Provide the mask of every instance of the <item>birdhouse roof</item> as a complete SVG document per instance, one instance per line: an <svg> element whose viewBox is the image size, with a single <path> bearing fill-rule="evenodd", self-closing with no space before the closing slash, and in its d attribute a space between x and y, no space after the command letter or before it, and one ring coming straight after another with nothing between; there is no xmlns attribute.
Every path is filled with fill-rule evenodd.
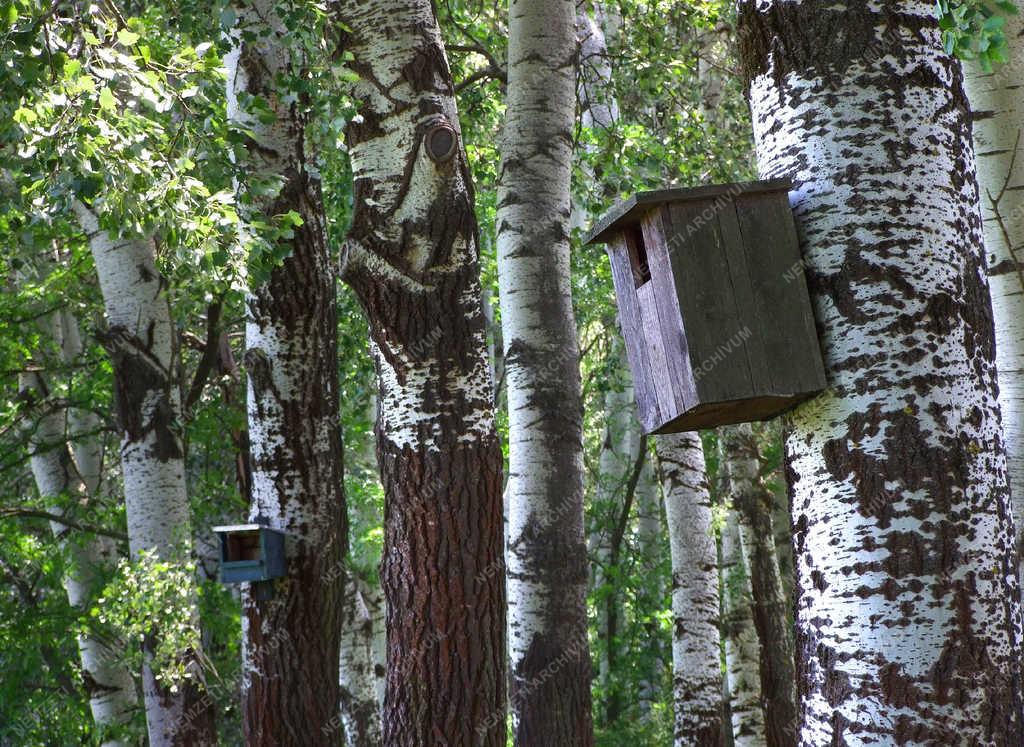
<svg viewBox="0 0 1024 747"><path fill-rule="evenodd" d="M792 185L788 178L745 182L687 188L677 188L640 192L627 199L618 201L604 216L593 225L583 244L608 243L617 232L626 227L639 223L643 215L652 208L662 204L698 200L712 200L721 196L731 199L738 195L789 190Z"/></svg>

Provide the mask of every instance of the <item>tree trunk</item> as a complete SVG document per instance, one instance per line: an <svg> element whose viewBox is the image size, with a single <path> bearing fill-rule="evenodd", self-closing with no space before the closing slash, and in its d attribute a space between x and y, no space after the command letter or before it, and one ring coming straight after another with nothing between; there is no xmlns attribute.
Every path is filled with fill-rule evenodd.
<svg viewBox="0 0 1024 747"><path fill-rule="evenodd" d="M731 510L722 531L722 554L723 614L726 667L733 742L736 747L759 747L765 744L764 710L761 706L760 648L753 616L750 579L743 556L736 513Z"/></svg>
<svg viewBox="0 0 1024 747"><path fill-rule="evenodd" d="M114 402L121 435L121 461L130 552L136 558L144 551L152 551L165 562L184 565L190 561L191 528L181 431L180 362L165 284L156 267L153 239L116 239L100 228L95 212L77 199L72 206L90 246L104 300L108 328L102 340L110 355L114 371ZM215 744L214 714L209 698L203 692L202 673L198 664L201 652L190 653L192 679L175 691L160 684L148 664L143 667L143 686L150 746ZM193 624L199 624L195 588L186 592L193 611ZM155 649L158 630L143 643L147 659Z"/></svg>
<svg viewBox="0 0 1024 747"><path fill-rule="evenodd" d="M449 743L505 747L505 591L502 550L502 457L495 429L479 278L477 230L469 170L460 137L451 76L432 6L427 0L347 0L335 6L351 68L360 75L352 93L361 106L346 131L354 178L354 220L344 248L345 279L357 293L369 319L380 393L377 444L385 495L385 543L381 574L387 604L388 671L384 713L384 742L390 746Z"/></svg>
<svg viewBox="0 0 1024 747"><path fill-rule="evenodd" d="M1018 744L1023 742L1020 684L1020 609L1005 453L999 419L991 305L989 300L971 133L959 62L943 52L932 3L886 0L875 5L742 0L740 41L762 177L792 177L792 197L831 389L793 412L785 446L797 562L797 661L802 745L855 743Z"/></svg>
<svg viewBox="0 0 1024 747"><path fill-rule="evenodd" d="M587 568L583 521L582 405L577 335L572 304L569 259L570 184L575 106L575 7L571 0L510 0L507 116L503 132L496 222L502 331L509 411L508 539L507 574L509 613L510 699L516 745L589 745L593 743L586 609Z"/></svg>
<svg viewBox="0 0 1024 747"><path fill-rule="evenodd" d="M660 476L662 484L672 563L674 744L678 747L720 747L723 738L722 679L720 664L720 625L718 563L716 542L712 525L712 509L701 440L695 432L659 436L656 441Z"/></svg>
<svg viewBox="0 0 1024 747"><path fill-rule="evenodd" d="M273 224L277 216L295 213L302 219L287 236L267 241L286 245L289 254L282 264L263 269L267 276L252 278L247 299L245 367L248 375L248 418L252 476L250 520L286 532L287 575L268 583L273 597L267 600L247 583L243 588L243 728L249 745L306 745L337 741L340 723L339 650L342 620L347 533L337 375L337 324L335 275L326 243L325 220L314 149L307 134L308 94L290 89L290 81L304 76L302 55L295 52L296 40L272 0L235 3L236 24L230 34L233 46L225 61L228 72L228 117L233 126L245 132L244 180L239 185L239 212L244 225ZM250 100L260 100L275 116L261 116L246 107Z"/></svg>
<svg viewBox="0 0 1024 747"><path fill-rule="evenodd" d="M373 652L374 635L373 624L373 601L370 597L369 585L354 573L350 572L345 594L339 665L341 696L341 715L345 738L345 744L349 747L376 747L381 744L381 715L375 688Z"/></svg>
<svg viewBox="0 0 1024 747"><path fill-rule="evenodd" d="M55 407L51 409L46 401L48 391L41 372L21 373L20 392L48 409L34 423L29 445L31 451L30 464L40 496L51 503L46 507L50 513L61 515L64 511L61 501L70 499L86 505L91 497L67 444L67 410ZM125 724L129 721L137 702L134 682L128 670L117 662L117 653L98 635L80 634L78 640L82 677L88 696L93 719L100 730ZM68 557L68 571L63 581L69 604L84 615L90 603L96 577L116 565L117 549L112 539L99 536L69 539L70 528L56 521L50 521L51 530L61 549ZM51 316L47 323L60 345L59 318ZM118 739L106 739L103 747L121 747L128 743Z"/></svg>
<svg viewBox="0 0 1024 747"><path fill-rule="evenodd" d="M615 574L606 573L613 559L611 542L615 518L619 512L630 468L636 458L636 443L638 439L638 421L632 416L634 407L632 384L627 384L621 391L609 390L604 397L604 436L599 457L597 486L592 505L595 522L590 538L589 551L594 563L593 587L596 591L596 633L601 645L598 651L598 681L605 695L606 720L610 723L617 717L620 705L612 675L617 649L616 635L617 631L619 598ZM625 364L622 343L616 340L612 354L618 359L621 372L628 381L628 373L621 369Z"/></svg>
<svg viewBox="0 0 1024 747"><path fill-rule="evenodd" d="M773 496L759 478L760 461L754 433L749 423L722 428L719 433L720 463L729 498L736 515L745 566L749 572L753 620L759 642L761 705L764 711L765 739L768 747L789 747L796 742L797 714L793 642L775 546L772 513Z"/></svg>
<svg viewBox="0 0 1024 747"><path fill-rule="evenodd" d="M976 62L964 62L964 86L971 106L989 280L994 319L1000 403L1015 526L1024 526L1024 87L1020 84L1024 71L1024 4L1016 0L1019 14L1006 16L1005 34L1008 39L1011 61L986 74ZM1022 533L1018 532L1018 564L1021 556Z"/></svg>
<svg viewBox="0 0 1024 747"><path fill-rule="evenodd" d="M664 590L660 574L653 574L650 578L643 578L640 585L641 591L638 602L643 605L641 611L648 619L644 624L647 644L639 662L638 701L641 719L645 721L649 720L660 695L660 685L665 659L658 632L658 622L652 613L662 610ZM658 568L662 556L665 533L662 526L661 501L660 489L655 478L653 460L645 459L636 486L636 530L639 559L642 568Z"/></svg>

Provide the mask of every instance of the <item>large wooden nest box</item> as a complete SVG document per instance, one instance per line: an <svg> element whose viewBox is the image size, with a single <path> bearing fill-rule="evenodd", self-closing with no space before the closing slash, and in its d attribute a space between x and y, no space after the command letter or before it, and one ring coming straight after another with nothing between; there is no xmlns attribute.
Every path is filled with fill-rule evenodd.
<svg viewBox="0 0 1024 747"><path fill-rule="evenodd" d="M778 180L643 192L618 204L595 225L586 243L606 243L641 423L647 433L671 433L773 418L826 388L825 375L788 195L790 181Z"/></svg>
<svg viewBox="0 0 1024 747"><path fill-rule="evenodd" d="M283 576L286 572L284 538L284 533L261 524L246 524L242 525L217 526L212 528L220 539L220 582L225 583L260 582Z"/></svg>

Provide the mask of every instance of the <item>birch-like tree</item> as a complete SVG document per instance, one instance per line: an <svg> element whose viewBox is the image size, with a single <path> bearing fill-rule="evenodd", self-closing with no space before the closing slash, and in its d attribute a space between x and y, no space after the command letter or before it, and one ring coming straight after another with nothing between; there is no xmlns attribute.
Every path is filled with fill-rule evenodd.
<svg viewBox="0 0 1024 747"><path fill-rule="evenodd" d="M772 512L774 497L761 480L758 444L750 424L723 427L719 432L720 468L725 495L735 513L742 551L742 561L749 581L752 619L758 636L761 703L764 713L765 740L769 747L787 747L795 742L797 719L793 642L776 551Z"/></svg>
<svg viewBox="0 0 1024 747"><path fill-rule="evenodd" d="M785 442L797 568L796 643L801 711L800 744L857 743L1019 744L1022 740L1020 678L1020 609L1005 453L997 397L994 341L971 132L959 61L944 52L932 3L884 1L876 4L744 0L740 6L740 51L749 93L760 172L764 178L787 176L819 328L830 388L794 411Z"/></svg>
<svg viewBox="0 0 1024 747"><path fill-rule="evenodd" d="M229 122L245 139L240 154L239 213L251 247L244 358L248 381L248 420L252 478L250 520L286 532L287 576L272 582L272 597L260 598L246 587L243 596L243 723L247 744L306 745L334 741L340 720L339 663L347 538L337 374L336 275L326 242L325 221L314 141L310 134L309 64L301 40L309 35L312 16L302 4L255 0L233 5L236 22L230 33L232 48L226 59ZM284 254L281 263L269 259Z"/></svg>
<svg viewBox="0 0 1024 747"><path fill-rule="evenodd" d="M986 73L977 62L964 62L964 84L972 112L973 134L982 209L984 236L994 320L1000 404L1015 524L1019 531L1024 523L1024 255L1024 135L1024 33L1024 6L1017 0L1018 14L1006 16L1004 31L1009 43L1010 61ZM1018 530L1018 555L1021 551L1021 534Z"/></svg>
<svg viewBox="0 0 1024 747"><path fill-rule="evenodd" d="M758 747L765 743L765 715L761 703L762 697L760 671L760 646L754 622L752 593L749 574L743 554L736 512L729 512L721 536L722 629L723 633L727 690L733 742L736 747Z"/></svg>
<svg viewBox="0 0 1024 747"><path fill-rule="evenodd" d="M381 713L377 696L374 655L374 615L378 614L375 608L370 585L354 572L350 571L345 592L340 647L339 670L341 717L346 747L374 747L381 743Z"/></svg>
<svg viewBox="0 0 1024 747"><path fill-rule="evenodd" d="M360 77L352 89L359 108L345 132L354 176L354 213L343 256L343 276L359 297L370 321L371 349L378 372L380 413L376 425L378 456L385 493L385 531L381 578L387 604L387 680L384 711L384 743L397 746L444 743L495 746L505 745L505 589L502 553L502 457L495 429L479 277L478 239L471 180L460 131L450 70L431 3L426 0L343 0L334 6L349 66Z"/></svg>
<svg viewBox="0 0 1024 747"><path fill-rule="evenodd" d="M593 743L586 610L587 570L583 518L582 408L577 333L573 314L569 264L570 186L576 82L575 4L570 0L511 0L509 7L508 93L505 125L502 136L497 215L498 270L509 420L508 528L507 575L509 614L510 700L516 744L588 745Z"/></svg>
<svg viewBox="0 0 1024 747"><path fill-rule="evenodd" d="M116 416L121 435L121 464L130 552L135 559L146 551L169 563L184 566L190 561L192 531L185 476L184 451L181 436L182 423L180 363L177 336L171 317L166 285L156 266L156 252L153 237L119 239L101 227L95 209L76 199L72 207L90 247L104 301L107 326L101 337L113 364ZM213 712L204 698L198 651L182 653L192 676L180 688L158 681L150 664L161 631L155 629L142 643L146 657L142 678L150 745L215 744ZM185 588L182 594L191 612L190 625L198 625L195 588Z"/></svg>
<svg viewBox="0 0 1024 747"><path fill-rule="evenodd" d="M678 747L719 747L723 742L722 674L720 666L720 642L721 638L717 547L712 522L712 508L703 449L699 436L693 432L659 436L656 441L659 472L662 485L672 563L672 575L674 744Z"/></svg>
<svg viewBox="0 0 1024 747"><path fill-rule="evenodd" d="M98 436L98 416L78 410L73 416L69 408L52 401L53 393L42 370L31 370L20 374L21 396L41 414L32 424L29 441L31 470L40 496L47 501L49 513L62 517L69 505L87 509L96 504L100 482L101 447ZM97 633L83 632L77 637L82 676L94 722L101 731L127 723L138 704L133 678L109 640ZM93 534L82 537L73 536L74 528L53 519L49 524L54 538L69 560L63 581L69 604L84 615L92 601L97 579L114 567L118 558L117 544L109 537ZM66 309L45 315L42 321L42 340L58 349L58 360L71 365L81 354L81 341L76 321ZM102 747L121 747L128 743L118 738L106 738Z"/></svg>

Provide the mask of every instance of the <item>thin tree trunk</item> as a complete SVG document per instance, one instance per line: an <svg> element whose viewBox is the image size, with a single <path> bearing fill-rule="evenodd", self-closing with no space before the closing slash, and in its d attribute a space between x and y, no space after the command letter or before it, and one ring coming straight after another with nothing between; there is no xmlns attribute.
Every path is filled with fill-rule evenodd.
<svg viewBox="0 0 1024 747"><path fill-rule="evenodd" d="M659 566L665 534L662 523L660 488L655 478L653 460L647 458L643 465L636 486L636 524L637 546L640 564L645 568L655 568ZM663 652L657 631L658 625L656 618L651 617L644 625L647 644L640 663L638 690L638 702L641 719L647 721L652 715L660 693L660 683L664 665ZM652 574L653 578L644 578L641 583L641 601L644 613L660 610L665 591L659 574Z"/></svg>
<svg viewBox="0 0 1024 747"><path fill-rule="evenodd" d="M94 211L77 199L72 206L89 243L103 295L108 328L102 340L113 362L116 412L121 434L121 461L130 552L135 557L148 550L169 563L184 564L190 561L191 523L185 479L184 453L181 438L180 368L176 339L165 284L156 267L153 239L116 239L100 228ZM202 673L197 662L201 652L190 653L192 679L174 691L158 682L148 663L143 668L143 688L150 745L215 744L212 707L203 692ZM195 588L185 594L192 608L193 624L199 624ZM147 661L155 647L159 631L154 631L144 643Z"/></svg>
<svg viewBox="0 0 1024 747"><path fill-rule="evenodd" d="M1006 16L1005 34L1008 40L1011 60L986 74L976 62L964 62L964 86L972 111L974 145L976 153L990 291L994 316L999 395L1015 526L1024 527L1024 84L1024 4L1017 0L1018 14ZM1018 532L1018 559L1020 563L1023 533Z"/></svg>
<svg viewBox="0 0 1024 747"><path fill-rule="evenodd" d="M448 743L505 746L505 590L502 549L502 456L495 430L479 276L478 240L470 176L460 136L451 77L432 4L426 0L346 0L335 5L350 66L360 76L352 93L361 106L346 131L354 178L354 220L344 248L345 277L367 311L380 392L377 444L385 495L385 542L381 576L387 603L388 670L384 714L384 743L393 746Z"/></svg>
<svg viewBox="0 0 1024 747"><path fill-rule="evenodd" d="M339 667L341 695L341 715L345 737L345 744L349 747L375 747L381 744L381 715L375 688L373 652L374 635L373 624L373 611L369 585L354 573L350 572L344 600L345 604L341 638Z"/></svg>
<svg viewBox="0 0 1024 747"><path fill-rule="evenodd" d="M772 516L773 495L759 479L760 459L754 434L750 424L741 424L720 429L721 467L727 486L727 494L736 514L745 565L749 573L752 603L752 614L759 641L761 705L764 711L765 739L768 747L790 747L796 741L797 715L793 642L776 552Z"/></svg>
<svg viewBox="0 0 1024 747"><path fill-rule="evenodd" d="M797 560L797 661L803 745L850 743L1020 744L1024 741L1020 687L1021 619L1005 453L998 406L991 304L989 300L971 131L959 62L943 52L932 3L886 0L877 4L742 0L740 42L762 176L787 176L793 179L792 201L807 268L830 385L829 392L794 410L785 444Z"/></svg>
<svg viewBox="0 0 1024 747"><path fill-rule="evenodd" d="M335 274L326 244L325 221L314 148L307 134L308 95L291 89L289 81L303 77L305 60L279 11L296 11L267 0L235 4L236 25L230 33L233 47L225 61L228 72L228 117L234 126L246 132L245 180L239 184L239 212L244 225L273 224L277 216L295 213L302 219L287 238L276 239L290 250L286 260L250 282L247 304L245 365L248 376L248 416L252 479L251 520L286 532L287 573L271 582L272 599L261 599L248 584L243 587L243 728L249 745L309 745L337 741L340 722L339 650L342 621L347 530L337 376L337 326ZM246 108L250 100L260 100L274 115L272 121ZM268 180L277 180L276 189L266 189Z"/></svg>
<svg viewBox="0 0 1024 747"><path fill-rule="evenodd" d="M656 439L660 478L662 483L672 566L674 744L678 747L720 747L723 739L723 681L720 663L720 620L717 546L712 523L712 507L701 440L695 432L661 436Z"/></svg>
<svg viewBox="0 0 1024 747"><path fill-rule="evenodd" d="M582 407L578 344L572 303L569 261L570 184L575 106L575 6L571 0L510 0L507 116L502 137L497 213L498 272L509 412L508 538L507 577L509 609L510 698L515 744L589 745L593 743L586 609L587 572L583 519Z"/></svg>
<svg viewBox="0 0 1024 747"><path fill-rule="evenodd" d="M618 707L612 677L612 666L617 654L616 632L619 600L615 577L606 572L612 562L612 547L613 517L617 516L629 470L636 457L636 442L638 438L638 422L633 415L633 386L629 384L620 391L610 390L604 396L604 437L599 457L596 493L592 503L597 520L590 535L589 552L594 560L593 587L597 592L596 633L601 645L598 651L598 681L605 695L606 718L610 722L612 716L617 716ZM613 353L624 367L624 353L621 342L616 341ZM623 372L628 381L628 372Z"/></svg>
<svg viewBox="0 0 1024 747"><path fill-rule="evenodd" d="M726 668L733 742L736 747L759 747L765 744L764 710L761 706L760 647L754 622L750 579L743 556L736 513L731 510L722 531L722 558L721 573L723 589L723 614Z"/></svg>
<svg viewBox="0 0 1024 747"><path fill-rule="evenodd" d="M87 504L91 497L67 444L67 409L55 408L46 411L34 424L30 440L30 464L40 496L50 503L46 510L58 516L65 511L58 501L72 499L79 504ZM78 636L81 670L94 722L100 730L125 724L129 721L137 702L134 682L129 671L117 661L117 654L101 637L85 633ZM84 614L91 600L96 578L113 567L117 559L117 547L112 539L96 535L69 539L70 528L56 521L50 521L51 530L61 549L68 557L68 571L62 582L70 605ZM31 372L20 375L21 394L45 406L48 390L41 372ZM102 743L104 747L121 747L128 743L118 739L107 739ZM59 334L60 318L50 318L49 323L56 338ZM58 336L57 343L65 347Z"/></svg>

